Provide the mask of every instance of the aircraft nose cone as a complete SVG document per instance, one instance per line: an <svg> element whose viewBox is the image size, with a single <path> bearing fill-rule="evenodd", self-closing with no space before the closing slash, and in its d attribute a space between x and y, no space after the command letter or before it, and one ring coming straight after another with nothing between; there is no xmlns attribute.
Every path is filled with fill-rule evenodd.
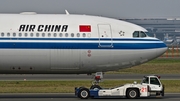
<svg viewBox="0 0 180 101"><path fill-rule="evenodd" d="M157 44L157 48L158 47L156 52L157 56L158 57L162 55L166 52L168 48L165 43L161 41L162 43Z"/></svg>

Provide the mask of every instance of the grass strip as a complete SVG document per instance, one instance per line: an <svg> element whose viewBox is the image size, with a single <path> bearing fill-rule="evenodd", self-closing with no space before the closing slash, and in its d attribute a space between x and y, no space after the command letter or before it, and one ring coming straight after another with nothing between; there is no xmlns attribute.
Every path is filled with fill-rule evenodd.
<svg viewBox="0 0 180 101"><path fill-rule="evenodd" d="M120 71L115 71L109 72L107 73L114 74L130 73L128 74L132 73L139 74L180 74L180 58L159 58L157 59L156 59L141 65L135 66L131 68L123 69L118 70Z"/></svg>
<svg viewBox="0 0 180 101"><path fill-rule="evenodd" d="M73 93L74 91L74 87L78 87L82 86L87 87L89 88L91 85L91 81L0 81L0 93ZM162 82L165 86L165 92L168 93L180 93L180 80L162 80ZM114 87L128 83L133 83L134 80L105 80L104 82L100 83L100 86L104 88L110 88ZM139 80L138 82L140 82Z"/></svg>

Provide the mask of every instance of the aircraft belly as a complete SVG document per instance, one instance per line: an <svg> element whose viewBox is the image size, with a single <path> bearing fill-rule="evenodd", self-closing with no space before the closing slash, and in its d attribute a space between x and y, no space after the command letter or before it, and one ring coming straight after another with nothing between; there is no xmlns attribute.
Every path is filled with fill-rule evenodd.
<svg viewBox="0 0 180 101"><path fill-rule="evenodd" d="M84 69L85 68L89 70L96 71L103 71L118 70L124 68L126 68L141 64L148 61L153 59L157 57L154 57L154 54L156 54L156 49L147 49L145 50L103 50L91 50L91 54L89 57L88 53L89 54L88 52L83 52L81 57L82 59Z"/></svg>
<svg viewBox="0 0 180 101"><path fill-rule="evenodd" d="M28 50L23 50L17 49L19 50L0 50L0 71L1 75L4 71L7 73L19 73L24 74L22 73L43 74L59 74L57 73L71 74L78 73L76 74L85 73L89 73L93 72L104 71L102 72L113 70L117 70L134 66L148 61L155 58L153 55L156 53L156 49L138 50L107 50L54 50L32 50L34 49Z"/></svg>
<svg viewBox="0 0 180 101"><path fill-rule="evenodd" d="M113 53L111 57L112 57L112 63L117 64L115 65L114 66L114 70L116 67L117 71L119 69L126 68L141 64L148 61L153 59L157 57L153 56L156 54L156 49L148 49L144 50L121 50L113 51Z"/></svg>
<svg viewBox="0 0 180 101"><path fill-rule="evenodd" d="M42 70L47 71L49 68L49 51L47 50L37 50L33 49L29 50L28 49L24 50L19 49L15 50L7 49L2 49L4 50L0 50L0 70L3 71L3 70L11 72L20 72L29 71L29 72L37 70L35 71L39 71Z"/></svg>

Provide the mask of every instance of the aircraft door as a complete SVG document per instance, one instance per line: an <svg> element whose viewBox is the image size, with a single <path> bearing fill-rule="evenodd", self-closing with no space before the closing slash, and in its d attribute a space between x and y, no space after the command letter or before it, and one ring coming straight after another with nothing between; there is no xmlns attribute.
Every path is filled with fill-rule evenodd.
<svg viewBox="0 0 180 101"><path fill-rule="evenodd" d="M98 28L99 38L99 48L107 47L112 48L113 46L112 33L111 26L108 24L98 24Z"/></svg>

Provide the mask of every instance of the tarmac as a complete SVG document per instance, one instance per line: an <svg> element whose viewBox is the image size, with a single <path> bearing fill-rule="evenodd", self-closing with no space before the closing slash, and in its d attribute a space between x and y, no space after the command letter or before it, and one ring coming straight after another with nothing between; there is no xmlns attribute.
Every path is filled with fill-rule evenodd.
<svg viewBox="0 0 180 101"><path fill-rule="evenodd" d="M47 93L29 94L25 94L21 93L23 94L0 94L0 101L80 101L78 100L85 101L114 101L141 101L139 100L144 101L169 101L171 100L176 101L180 101L180 94L176 93L170 93L164 95L166 96L162 97L157 97L141 98L135 99L119 98L106 98L94 99L88 98L90 99L80 99L76 97L75 96L73 93L68 93L64 94L60 93L49 93L51 94Z"/></svg>

